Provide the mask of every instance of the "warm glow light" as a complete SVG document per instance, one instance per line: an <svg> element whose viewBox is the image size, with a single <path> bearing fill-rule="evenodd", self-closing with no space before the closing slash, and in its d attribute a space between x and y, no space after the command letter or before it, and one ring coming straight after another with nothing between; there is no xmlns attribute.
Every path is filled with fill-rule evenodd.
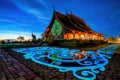
<svg viewBox="0 0 120 80"><path fill-rule="evenodd" d="M81 38L84 39L84 35L82 34L81 33Z"/></svg>
<svg viewBox="0 0 120 80"><path fill-rule="evenodd" d="M75 33L75 39L80 39L79 34L77 33Z"/></svg>
<svg viewBox="0 0 120 80"><path fill-rule="evenodd" d="M96 34L95 36L94 34L92 37L93 40L96 40L97 38Z"/></svg>
<svg viewBox="0 0 120 80"><path fill-rule="evenodd" d="M73 39L73 34L72 33L68 33L68 39Z"/></svg>
<svg viewBox="0 0 120 80"><path fill-rule="evenodd" d="M72 33L70 33L64 34L64 39L74 39L72 38L77 39L82 39L85 40L83 39L92 40L104 40L104 35L98 35L91 33L83 32L85 33L72 31Z"/></svg>
<svg viewBox="0 0 120 80"><path fill-rule="evenodd" d="M64 34L64 39L67 39L67 34Z"/></svg>
<svg viewBox="0 0 120 80"><path fill-rule="evenodd" d="M120 38L117 39L120 41Z"/></svg>

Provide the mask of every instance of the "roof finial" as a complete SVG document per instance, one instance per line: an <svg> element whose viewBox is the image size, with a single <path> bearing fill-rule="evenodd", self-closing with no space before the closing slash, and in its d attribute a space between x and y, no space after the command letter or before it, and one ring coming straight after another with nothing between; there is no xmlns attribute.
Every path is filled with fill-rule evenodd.
<svg viewBox="0 0 120 80"><path fill-rule="evenodd" d="M66 10L66 16L68 13L67 8Z"/></svg>
<svg viewBox="0 0 120 80"><path fill-rule="evenodd" d="M55 8L53 4L53 10L55 13Z"/></svg>
<svg viewBox="0 0 120 80"><path fill-rule="evenodd" d="M72 10L70 8L70 13L72 16Z"/></svg>

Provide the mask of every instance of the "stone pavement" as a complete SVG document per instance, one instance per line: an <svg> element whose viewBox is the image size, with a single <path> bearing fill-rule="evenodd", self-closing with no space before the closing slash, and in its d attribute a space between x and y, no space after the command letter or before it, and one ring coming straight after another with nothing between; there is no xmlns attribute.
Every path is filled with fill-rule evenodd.
<svg viewBox="0 0 120 80"><path fill-rule="evenodd" d="M57 69L53 68L51 68L35 63L32 61L28 59L29 60L24 59L24 57L22 55L12 51L8 49L0 49L0 80L79 80L73 76L71 72L60 73ZM120 54L115 54L113 58L112 58L110 62L106 67L106 71L104 72L100 72L100 74L98 74L96 80L120 80Z"/></svg>
<svg viewBox="0 0 120 80"><path fill-rule="evenodd" d="M3 50L0 50L0 80L36 80L37 77L37 80L41 80L42 79L31 70L22 64L20 63L13 57Z"/></svg>
<svg viewBox="0 0 120 80"><path fill-rule="evenodd" d="M112 58L109 62L110 63L106 66L106 70L104 72L100 72L97 76L97 80L120 80L120 53L118 54L119 53L115 53Z"/></svg>
<svg viewBox="0 0 120 80"><path fill-rule="evenodd" d="M0 75L0 80L79 80L73 76L72 73L73 72L69 72L63 73L60 72L56 69L47 67L33 62L34 61L24 59L23 56L15 52L7 50L8 51L4 51L2 48L0 51L0 61L1 65L0 69L1 67L0 72L1 72Z"/></svg>

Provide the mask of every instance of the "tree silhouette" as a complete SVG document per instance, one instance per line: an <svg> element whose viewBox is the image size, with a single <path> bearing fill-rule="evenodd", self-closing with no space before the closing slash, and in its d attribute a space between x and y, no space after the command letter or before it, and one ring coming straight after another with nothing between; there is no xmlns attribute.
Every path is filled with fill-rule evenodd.
<svg viewBox="0 0 120 80"><path fill-rule="evenodd" d="M110 41L115 41L117 39L113 37L108 37L107 40Z"/></svg>
<svg viewBox="0 0 120 80"><path fill-rule="evenodd" d="M23 36L20 36L16 39L20 41L24 41L25 40Z"/></svg>
<svg viewBox="0 0 120 80"><path fill-rule="evenodd" d="M34 34L32 34L32 41L35 42L36 42L36 35Z"/></svg>

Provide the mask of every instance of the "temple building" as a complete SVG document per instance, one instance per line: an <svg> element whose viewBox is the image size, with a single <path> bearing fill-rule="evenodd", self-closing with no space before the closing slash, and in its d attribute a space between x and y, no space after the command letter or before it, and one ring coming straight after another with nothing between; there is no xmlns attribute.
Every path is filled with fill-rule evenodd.
<svg viewBox="0 0 120 80"><path fill-rule="evenodd" d="M46 29L44 33L42 34L43 36L43 40L47 42L51 42L55 40L69 40L73 39L82 40L104 40L104 35L94 31L80 18L79 18L76 16L75 15L66 13L66 15L60 13L56 11L54 11L52 19L49 25Z"/></svg>

